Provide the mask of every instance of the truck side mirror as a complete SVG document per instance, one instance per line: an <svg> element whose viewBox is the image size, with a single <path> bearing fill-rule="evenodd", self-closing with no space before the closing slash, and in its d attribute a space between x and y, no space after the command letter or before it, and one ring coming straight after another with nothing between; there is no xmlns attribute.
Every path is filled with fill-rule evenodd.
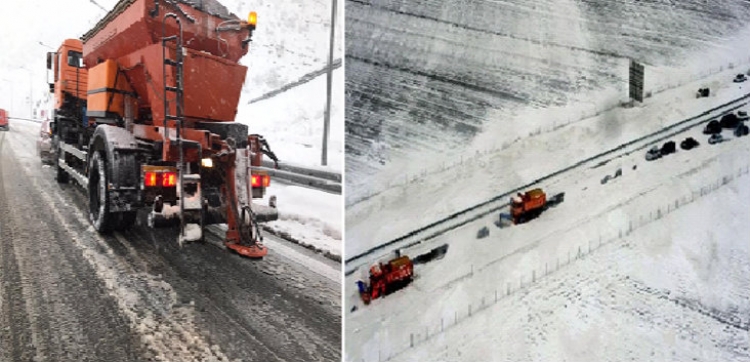
<svg viewBox="0 0 750 362"><path fill-rule="evenodd" d="M52 67L54 55L56 53L52 52L48 52L47 55L47 68L48 70L52 70Z"/></svg>

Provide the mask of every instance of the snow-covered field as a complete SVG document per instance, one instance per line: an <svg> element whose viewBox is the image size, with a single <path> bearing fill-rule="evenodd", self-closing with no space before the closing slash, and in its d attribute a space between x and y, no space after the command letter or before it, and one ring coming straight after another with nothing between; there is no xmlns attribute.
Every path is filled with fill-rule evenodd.
<svg viewBox="0 0 750 362"><path fill-rule="evenodd" d="M679 137L694 136L702 145L691 151L682 150L653 162L646 162L640 152L602 166L564 175L545 187L566 192L566 201L527 224L502 229L495 226L497 213L436 238L428 244L403 251L406 255L417 255L446 242L451 246L444 259L415 267L416 279L413 285L364 307L355 294L354 281L362 276L355 274L347 278L346 359L353 361L397 360L401 361L550 360L713 360L738 361L750 358L750 289L750 264L745 256L750 252L750 236L741 233L750 215L750 160L750 138L733 139L718 145L708 145L698 129ZM621 167L623 175L603 185L599 181L606 175L612 175ZM489 238L476 239L476 231L485 225L491 229Z"/></svg>
<svg viewBox="0 0 750 362"><path fill-rule="evenodd" d="M404 3L392 1L369 6L354 3L347 7L347 75L347 254L355 254L402 235L456 211L485 200L503 190L511 189L583 158L692 115L747 92L747 85L730 83L736 73L748 71L750 30L735 19L750 10L747 5L728 1L702 10L700 3L686 3L675 9L666 5L623 2L605 4L608 10L592 9L605 2L564 3L477 2L482 11L453 8L433 2ZM646 63L647 90L653 94L644 105L628 109L617 107L627 96L627 61L622 54ZM501 23L509 28L487 28L490 14L520 19ZM710 86L715 97L695 100L695 89ZM641 32L637 36L617 38L612 33L621 22L622 33ZM638 16L617 18L618 11L633 12ZM527 25L541 22L547 25L538 29ZM563 25L572 22L581 26L562 29ZM382 27L378 32L366 31L371 26ZM652 34L666 32L660 41ZM475 131L467 131L466 123L472 123ZM674 34L694 34L693 39ZM645 30L634 25L649 23Z"/></svg>

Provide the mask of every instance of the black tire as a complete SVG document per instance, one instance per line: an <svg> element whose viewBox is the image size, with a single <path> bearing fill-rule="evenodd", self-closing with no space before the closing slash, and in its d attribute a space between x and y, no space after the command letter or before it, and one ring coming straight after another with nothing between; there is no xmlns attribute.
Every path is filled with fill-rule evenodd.
<svg viewBox="0 0 750 362"><path fill-rule="evenodd" d="M69 176L67 172L60 167L59 163L59 159L56 159L55 163L56 169L56 176L55 178L57 182L61 184L65 184L69 182Z"/></svg>
<svg viewBox="0 0 750 362"><path fill-rule="evenodd" d="M113 229L114 221L113 215L109 212L109 202L107 189L108 175L105 158L102 152L94 152L89 162L88 194L89 198L89 219L96 230L101 233L108 233Z"/></svg>
<svg viewBox="0 0 750 362"><path fill-rule="evenodd" d="M130 228L134 225L137 218L137 211L129 211L127 212L120 212L113 215L115 220L114 225L114 230L118 231L122 231L126 230Z"/></svg>

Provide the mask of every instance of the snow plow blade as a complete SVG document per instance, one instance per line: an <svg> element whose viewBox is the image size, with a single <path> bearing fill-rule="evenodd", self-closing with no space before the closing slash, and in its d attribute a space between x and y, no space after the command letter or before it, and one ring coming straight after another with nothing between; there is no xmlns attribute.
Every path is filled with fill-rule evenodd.
<svg viewBox="0 0 750 362"><path fill-rule="evenodd" d="M423 264L427 263L431 261L438 260L442 259L448 251L448 243L433 249L429 252L424 254L419 255L413 259L413 264Z"/></svg>
<svg viewBox="0 0 750 362"><path fill-rule="evenodd" d="M248 246L228 242L224 244L226 247L242 256L248 257L249 258L258 259L262 258L268 254L268 248L263 245L259 243L255 243L254 245Z"/></svg>
<svg viewBox="0 0 750 362"><path fill-rule="evenodd" d="M565 193L563 192L555 195L547 201L547 206L552 207L554 207L558 205L563 202L564 202L564 199Z"/></svg>

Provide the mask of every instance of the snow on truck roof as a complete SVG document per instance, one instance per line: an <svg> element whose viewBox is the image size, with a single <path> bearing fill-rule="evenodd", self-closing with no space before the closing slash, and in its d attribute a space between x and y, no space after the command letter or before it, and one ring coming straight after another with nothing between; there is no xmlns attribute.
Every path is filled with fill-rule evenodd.
<svg viewBox="0 0 750 362"><path fill-rule="evenodd" d="M164 6L169 4L169 2L180 3L188 5L198 10L220 18L224 20L235 20L239 19L236 15L232 13L223 5L216 0L173 0L169 1L161 0L159 5ZM107 15L103 18L90 30L81 37L81 40L85 42L95 35L111 21L138 0L120 0Z"/></svg>
<svg viewBox="0 0 750 362"><path fill-rule="evenodd" d="M539 188L535 189L533 189L527 192L528 197L531 198L538 198L544 196L544 192Z"/></svg>

